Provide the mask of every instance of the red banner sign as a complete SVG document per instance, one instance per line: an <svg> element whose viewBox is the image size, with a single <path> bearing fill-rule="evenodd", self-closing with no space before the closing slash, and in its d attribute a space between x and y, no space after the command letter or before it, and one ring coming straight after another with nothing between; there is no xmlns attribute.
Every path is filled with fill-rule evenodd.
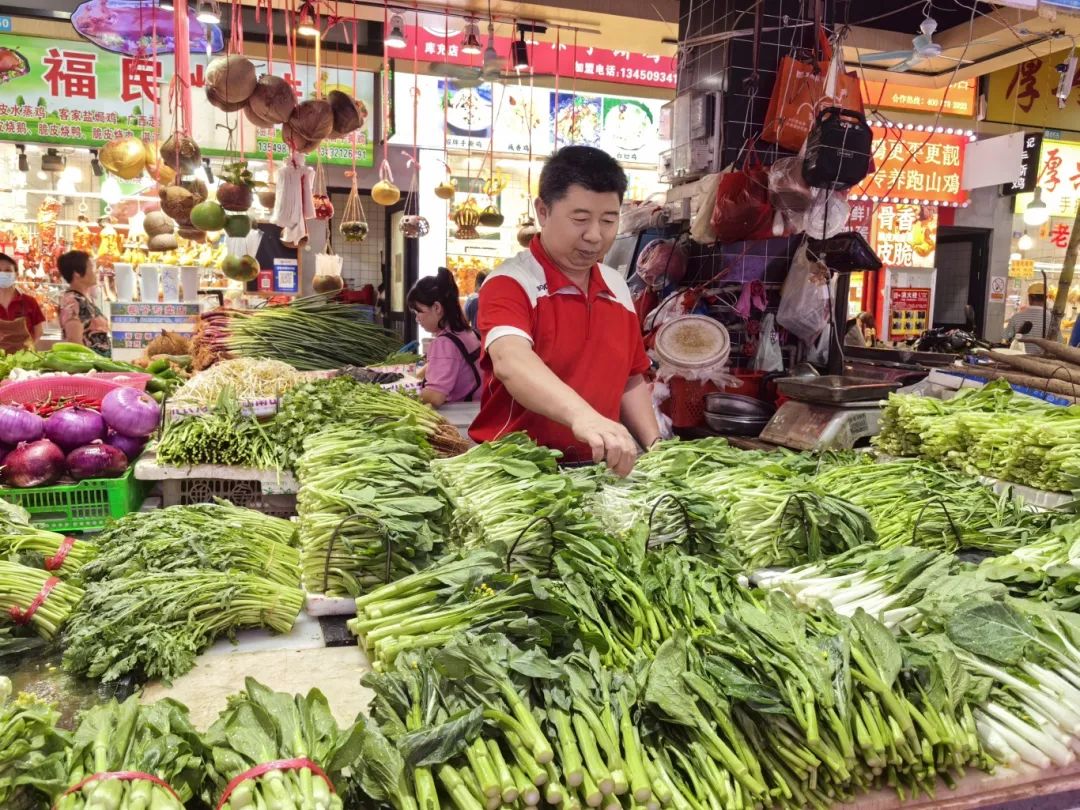
<svg viewBox="0 0 1080 810"><path fill-rule="evenodd" d="M874 165L877 170L849 192L853 196L866 196L875 201L916 204L934 204L958 207L968 201L967 192L961 189L964 149L969 137L962 134L893 129L874 128Z"/></svg>
<svg viewBox="0 0 1080 810"><path fill-rule="evenodd" d="M528 46L530 68L536 73L557 74L563 78L590 80L672 89L676 88L676 58L573 45L572 40L560 42L557 52L555 42L537 42ZM418 60L426 62L445 62L455 65L481 67L483 63L482 55L462 54L463 32L456 32L445 38L442 32L433 32L423 27L407 26L406 31L406 47L398 52L406 59L411 59L415 43ZM496 35L494 44L497 52L504 57L509 56L513 39ZM527 82L528 74L522 73L523 80Z"/></svg>

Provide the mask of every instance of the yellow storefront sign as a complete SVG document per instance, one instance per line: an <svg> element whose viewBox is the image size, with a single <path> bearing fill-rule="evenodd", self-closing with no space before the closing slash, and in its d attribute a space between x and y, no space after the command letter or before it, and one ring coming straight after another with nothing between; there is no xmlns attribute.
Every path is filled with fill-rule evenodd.
<svg viewBox="0 0 1080 810"><path fill-rule="evenodd" d="M1035 271L1035 261L1030 259L1011 260L1009 267L1009 277L1016 279L1030 279L1034 277Z"/></svg>
<svg viewBox="0 0 1080 810"><path fill-rule="evenodd" d="M1042 190L1042 198L1047 206L1052 217L1075 217L1080 199L1080 143L1071 143L1044 139L1038 165L1037 183ZM1023 212L1033 198L1033 194L1021 194L1016 196L1016 212Z"/></svg>
<svg viewBox="0 0 1080 810"><path fill-rule="evenodd" d="M1059 108L1055 93L1061 76L1056 66L1065 62L1071 53L1068 49L1055 54L1031 59L1017 65L994 72L989 77L987 95L987 120L998 122L1047 128L1080 131L1080 91L1075 80L1073 89L1063 109Z"/></svg>

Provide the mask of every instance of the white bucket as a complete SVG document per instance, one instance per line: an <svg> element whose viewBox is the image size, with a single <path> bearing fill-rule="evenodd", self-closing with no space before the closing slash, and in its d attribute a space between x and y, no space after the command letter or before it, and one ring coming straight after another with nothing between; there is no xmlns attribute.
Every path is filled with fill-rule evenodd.
<svg viewBox="0 0 1080 810"><path fill-rule="evenodd" d="M201 275L201 268L196 266L183 266L181 269L181 282L183 301L187 303L195 303L198 299L198 293Z"/></svg>
<svg viewBox="0 0 1080 810"><path fill-rule="evenodd" d="M134 270L132 265L128 263L118 263L114 265L116 289L118 300L124 302L134 301L136 280Z"/></svg>
<svg viewBox="0 0 1080 810"><path fill-rule="evenodd" d="M155 264L142 264L140 267L140 300L144 303L157 303L159 295L159 267Z"/></svg>
<svg viewBox="0 0 1080 810"><path fill-rule="evenodd" d="M161 277L162 299L165 303L179 303L180 299L180 268L174 265L161 265Z"/></svg>

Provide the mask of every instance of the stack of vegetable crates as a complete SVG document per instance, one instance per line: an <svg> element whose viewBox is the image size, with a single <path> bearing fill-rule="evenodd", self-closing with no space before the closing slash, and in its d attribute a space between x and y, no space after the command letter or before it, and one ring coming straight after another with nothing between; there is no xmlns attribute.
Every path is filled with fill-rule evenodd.
<svg viewBox="0 0 1080 810"><path fill-rule="evenodd" d="M130 467L122 477L110 479L90 479L72 484L20 489L0 489L0 497L23 508L30 513L33 524L55 532L96 531L104 528L108 521L120 518L131 512L139 510L153 483L135 479L133 471Z"/></svg>
<svg viewBox="0 0 1080 810"><path fill-rule="evenodd" d="M199 478L166 479L161 481L162 506L185 505L214 502L219 499L227 500L237 506L255 510L274 517L289 518L296 515L296 494L283 491L273 491L278 488L256 479Z"/></svg>

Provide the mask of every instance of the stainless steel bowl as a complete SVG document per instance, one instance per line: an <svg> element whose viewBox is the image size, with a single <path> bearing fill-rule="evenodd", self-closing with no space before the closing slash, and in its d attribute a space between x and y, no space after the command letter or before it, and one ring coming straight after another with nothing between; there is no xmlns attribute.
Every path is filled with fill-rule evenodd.
<svg viewBox="0 0 1080 810"><path fill-rule="evenodd" d="M761 433L770 420L770 417L756 417L721 415L705 412L705 421L709 428L716 432L724 435L757 436Z"/></svg>
<svg viewBox="0 0 1080 810"><path fill-rule="evenodd" d="M709 393L705 398L705 412L719 415L756 417L768 419L775 412L772 406L760 400L742 395L725 393Z"/></svg>

